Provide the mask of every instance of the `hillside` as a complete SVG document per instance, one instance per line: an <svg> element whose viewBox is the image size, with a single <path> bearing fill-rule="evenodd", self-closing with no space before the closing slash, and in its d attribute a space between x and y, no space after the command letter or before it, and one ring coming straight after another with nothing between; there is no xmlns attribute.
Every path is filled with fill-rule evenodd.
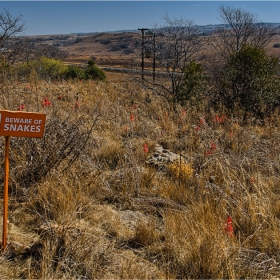
<svg viewBox="0 0 280 280"><path fill-rule="evenodd" d="M141 57L141 50L142 36L139 30L131 31L109 32L90 34L72 34L41 36L36 37L39 42L56 45L69 54L67 61L69 63L74 63L78 64L87 62L90 57L94 57L98 65L102 66L106 66L132 68L135 60L140 61ZM213 51L211 48L212 33L218 25L208 25L204 26L198 26L200 29L202 34L201 39L205 41L205 45L202 51L206 61L210 58ZM280 33L279 28L280 24L274 24L274 26L278 28L276 33L272 40L267 47L267 52L271 55L279 57L280 55L280 48L273 47L276 44L280 44ZM147 66L150 60L146 59Z"/></svg>
<svg viewBox="0 0 280 280"><path fill-rule="evenodd" d="M271 119L267 126L249 125L240 125L236 119L231 119L222 112L207 110L207 101L201 104L201 108L194 106L180 107L174 112L166 101L133 82L102 82L84 81L54 82L42 81L33 83L15 82L6 84L1 93L1 108L15 109L21 104L25 104L25 110L43 112L48 116L44 140L12 137L11 142L10 166L8 246L0 256L0 279L154 279L202 279L251 278L268 279L280 277L280 233L280 199L279 192L280 172L278 115ZM46 96L52 102L47 106L40 105ZM3 158L4 138L0 144ZM0 197L0 214L4 198ZM4 176L2 168L0 178Z"/></svg>
<svg viewBox="0 0 280 280"><path fill-rule="evenodd" d="M0 109L27 112L39 112L47 115L44 138L11 137L9 146L10 152L8 226L8 244L0 254L0 279L280 279L280 151L279 98L276 110L260 119L245 107L227 107L221 100L219 88L212 80L183 103L171 102L161 95L133 79L127 79L126 74L109 72L105 81L86 79L59 79L58 75L51 77L43 66L37 67L26 65L25 71L2 64L0 91ZM138 48L142 36L138 33L123 32L85 35L55 35L36 40L58 45L69 52L67 63L76 64L85 63L93 56L98 66L134 67L134 55L139 56ZM253 80L253 86L264 91L251 91L253 97L259 97L266 89L263 85L272 90L262 99L258 99L260 107L264 109L278 92L272 91L278 79L277 75L267 75L269 68L264 68L259 84ZM280 42L280 35L276 35L267 50L269 54L280 55L280 48L273 47ZM213 55L209 42L203 46L201 55L207 60ZM5 138L1 136L0 153L4 165ZM157 85L171 86L170 80L162 76ZM3 216L4 195L0 192L0 217ZM1 185L4 180L4 167L0 171ZM205 40L212 37L202 36ZM65 63L59 62L66 69Z"/></svg>

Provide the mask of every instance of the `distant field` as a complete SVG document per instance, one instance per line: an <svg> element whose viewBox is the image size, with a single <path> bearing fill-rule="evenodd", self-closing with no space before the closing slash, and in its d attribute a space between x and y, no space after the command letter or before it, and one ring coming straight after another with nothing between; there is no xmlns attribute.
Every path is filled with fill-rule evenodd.
<svg viewBox="0 0 280 280"><path fill-rule="evenodd" d="M106 32L102 33L81 35L62 35L40 36L36 37L40 43L41 39L45 43L50 44L59 45L62 50L67 51L69 55L65 63L74 64L86 64L90 57L93 57L98 66L103 67L115 67L132 68L136 66L140 67L141 61L141 47L142 37L140 32ZM204 57L204 62L210 60L213 50L211 47L211 36L203 36L202 39L205 43L199 55ZM280 35L275 35L267 47L267 52L271 55L280 56L280 48L275 46L280 43ZM145 68L151 69L153 60L145 58ZM121 76L123 74L108 72L106 76L111 77Z"/></svg>
<svg viewBox="0 0 280 280"><path fill-rule="evenodd" d="M98 66L103 67L115 67L132 68L136 66L140 67L141 63L141 34L137 33L112 33L105 33L87 37L86 37L80 42L61 48L69 53L68 63L86 63L90 56L94 58ZM203 57L206 64L211 58L213 50L211 47L211 43L206 43L207 39L211 41L211 37L201 37L206 42L198 56ZM277 44L280 44L280 35L275 35L267 47L267 51L269 55L280 56L280 48L273 47ZM152 68L152 59L145 58L145 68L150 69ZM118 77L123 76L123 74L106 72L108 77ZM123 49L116 49L118 45L123 45L127 47Z"/></svg>

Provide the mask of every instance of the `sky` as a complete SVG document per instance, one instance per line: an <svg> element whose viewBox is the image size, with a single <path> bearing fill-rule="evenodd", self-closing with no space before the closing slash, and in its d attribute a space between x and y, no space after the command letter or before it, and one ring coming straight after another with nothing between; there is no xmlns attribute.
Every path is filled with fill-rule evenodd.
<svg viewBox="0 0 280 280"><path fill-rule="evenodd" d="M11 15L15 17L22 15L22 18L25 22L25 36L59 34L100 32L126 30L132 30L140 28L151 28L156 24L161 25L164 21L163 17L167 14L172 18L185 18L192 21L197 25L220 24L218 9L220 5L229 6L242 9L258 16L260 22L280 23L280 1L146 1L103 1L0 1L1 13L3 8L8 9Z"/></svg>

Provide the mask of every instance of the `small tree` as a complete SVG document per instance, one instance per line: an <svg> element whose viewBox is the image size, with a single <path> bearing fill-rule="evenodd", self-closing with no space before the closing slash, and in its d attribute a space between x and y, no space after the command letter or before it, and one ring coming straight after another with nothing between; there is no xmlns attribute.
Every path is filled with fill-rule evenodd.
<svg viewBox="0 0 280 280"><path fill-rule="evenodd" d="M230 55L230 56L225 66L216 75L216 87L218 96L220 100L230 112L234 115L242 109L244 121L249 114L261 120L270 115L274 110L280 106L280 81L278 76L280 68L279 59L274 57L269 57L262 48L254 46L248 46L244 45L240 50Z"/></svg>
<svg viewBox="0 0 280 280"><path fill-rule="evenodd" d="M198 104L201 100L203 97L202 93L206 88L206 76L204 72L203 67L201 64L194 61L191 61L190 63L186 65L184 69L184 73L182 78L182 82L177 95L176 98L176 102L180 103L181 105L185 105L186 102L191 101L191 103L193 103Z"/></svg>
<svg viewBox="0 0 280 280"><path fill-rule="evenodd" d="M156 41L155 45L151 47L157 69L161 69L156 74L156 79L152 79L150 75L145 75L144 81L145 85L153 89L157 94L166 98L168 102L172 103L174 105L182 98L182 90L186 85L186 67L195 57L204 44L199 36L199 30L194 25L192 21L184 18L175 18L171 19L167 14L165 17L165 23L163 26L155 27L153 31L156 36Z"/></svg>
<svg viewBox="0 0 280 280"><path fill-rule="evenodd" d="M94 60L92 59L91 58L88 62L88 66L86 70L85 69L86 78L88 79L99 80L104 81L106 79L106 75L105 75L104 71L96 66Z"/></svg>
<svg viewBox="0 0 280 280"><path fill-rule="evenodd" d="M64 74L66 79L86 79L86 75L84 70L77 66L73 65L69 65L67 68L67 69Z"/></svg>
<svg viewBox="0 0 280 280"><path fill-rule="evenodd" d="M219 9L220 18L223 23L223 25L217 29L215 34L214 47L217 52L223 57L226 58L233 52L239 51L244 45L250 45L263 48L269 43L274 33L274 30L270 24L258 22L258 17L242 9L237 9L232 7L226 6L221 5Z"/></svg>
<svg viewBox="0 0 280 280"><path fill-rule="evenodd" d="M16 16L18 17L13 17L7 9L3 8L2 12L0 12L0 54L6 57L6 59L10 62L14 62L14 55L18 53L17 48L14 49L15 46L18 40L15 36L20 34L24 31L25 23L22 19L22 15Z"/></svg>

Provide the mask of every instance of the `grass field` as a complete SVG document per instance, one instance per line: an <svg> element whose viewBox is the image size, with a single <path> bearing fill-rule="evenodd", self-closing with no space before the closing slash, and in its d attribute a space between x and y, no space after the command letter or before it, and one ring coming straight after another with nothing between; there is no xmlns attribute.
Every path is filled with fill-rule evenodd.
<svg viewBox="0 0 280 280"><path fill-rule="evenodd" d="M8 246L0 256L0 279L70 279L149 279L270 278L280 278L280 198L279 117L272 118L266 126L243 126L223 113L210 110L205 103L197 107L179 107L175 113L165 101L133 82L108 73L107 82L80 81L58 82L14 82L1 85L0 98L0 108L14 110L24 103L26 111L43 112L47 115L44 139L24 138L11 138L10 154L9 213ZM156 164L149 163L158 145L178 155L180 160ZM3 163L4 155L4 137L2 137L0 151ZM45 96L51 101L51 106L41 106ZM2 217L2 196L0 195L0 212ZM0 177L4 176L2 167Z"/></svg>

